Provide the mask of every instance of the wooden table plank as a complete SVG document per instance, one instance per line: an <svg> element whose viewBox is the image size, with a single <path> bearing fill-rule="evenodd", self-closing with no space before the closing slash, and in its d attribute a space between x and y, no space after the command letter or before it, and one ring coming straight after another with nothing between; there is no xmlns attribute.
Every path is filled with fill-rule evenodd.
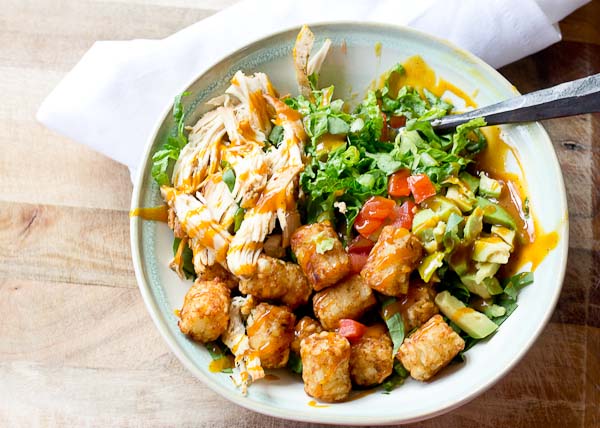
<svg viewBox="0 0 600 428"><path fill-rule="evenodd" d="M127 212L131 190L127 168L41 127L33 117L40 102L91 45L98 39L160 38L209 15L236 0L7 0L0 15L0 132L0 290L0 427L48 426L196 426L299 427L305 425L254 414L228 402L194 379L169 351L150 320L135 284L130 257ZM570 255L563 292L551 322L525 358L500 383L470 403L448 414L413 426L426 427L469 427L600 426L600 218L599 214L600 118L597 114L546 122L565 176L571 223ZM524 93L600 71L600 0L596 0L561 23L565 41L500 70Z"/></svg>

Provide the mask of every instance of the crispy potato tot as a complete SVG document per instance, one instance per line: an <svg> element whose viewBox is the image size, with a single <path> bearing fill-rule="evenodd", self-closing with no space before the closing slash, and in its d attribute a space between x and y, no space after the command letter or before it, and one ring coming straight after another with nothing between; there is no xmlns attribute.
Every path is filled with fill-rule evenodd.
<svg viewBox="0 0 600 428"><path fill-rule="evenodd" d="M323 401L334 402L346 399L351 389L351 383L349 371L349 364L351 351L349 341L335 332L323 332L313 334L301 341L301 357L303 368L302 376L304 383L305 392L309 395Z"/></svg>
<svg viewBox="0 0 600 428"><path fill-rule="evenodd" d="M215 340L227 329L229 318L230 292L226 285L219 280L208 281L196 280L185 296L183 306L178 315L180 319L178 325L182 333L186 334L196 341L204 343Z"/></svg>
<svg viewBox="0 0 600 428"><path fill-rule="evenodd" d="M373 292L365 283L359 275L354 275L346 278L336 285L316 293L313 298L313 307L315 314L325 329L329 330L333 330L339 327L339 321L344 318L357 320L368 310L374 306L377 302Z"/></svg>
<svg viewBox="0 0 600 428"><path fill-rule="evenodd" d="M261 256L258 260L255 274L249 279L244 279L240 281L239 286L240 292L244 294L250 294L261 300L278 300L293 309L308 302L312 289L307 279L298 265L280 260L267 256Z"/></svg>
<svg viewBox="0 0 600 428"><path fill-rule="evenodd" d="M280 368L286 365L289 357L290 345L294 337L294 332L295 316L287 306L276 306L265 303L261 303L251 311L247 324L247 333L251 349L258 353L263 368Z"/></svg>
<svg viewBox="0 0 600 428"><path fill-rule="evenodd" d="M393 355L393 345L386 327L382 324L378 324L373 326L368 327L367 332L357 341L351 343L350 372L351 379L354 384L362 386L370 386L380 384L392 373L394 356Z"/></svg>
<svg viewBox="0 0 600 428"><path fill-rule="evenodd" d="M296 230L291 239L291 246L300 266L313 287L317 291L334 284L347 275L350 269L350 260L330 222L324 222L302 226Z"/></svg>
<svg viewBox="0 0 600 428"><path fill-rule="evenodd" d="M433 316L440 312L434 301L436 293L432 288L423 284L421 285L411 285L407 294L400 302L401 308L400 312L402 316L405 326L405 331L409 332L413 329L420 326L429 320Z"/></svg>
<svg viewBox="0 0 600 428"><path fill-rule="evenodd" d="M300 353L300 345L302 340L307 337L315 333L319 333L323 331L323 329L319 322L307 316L305 316L298 321L295 327L295 335L294 339L291 344L291 350L299 355Z"/></svg>
<svg viewBox="0 0 600 428"><path fill-rule="evenodd" d="M439 314L432 317L428 322L423 325L413 334L409 338L405 339L398 352L397 356L413 378L422 381L426 381L432 378L435 374L449 363L460 351L464 349L465 342L443 319Z"/></svg>
<svg viewBox="0 0 600 428"><path fill-rule="evenodd" d="M390 296L398 296L402 294L407 294L410 274L417 266L422 256L423 250L420 241L407 230L403 228L397 228L393 226L385 226L382 231L377 242L371 251L361 274L368 286L381 293Z"/></svg>
<svg viewBox="0 0 600 428"><path fill-rule="evenodd" d="M197 275L197 279L205 281L219 280L227 286L230 290L236 288L238 285L238 281L229 271L222 267L218 262L210 266L205 266L196 264L194 267Z"/></svg>

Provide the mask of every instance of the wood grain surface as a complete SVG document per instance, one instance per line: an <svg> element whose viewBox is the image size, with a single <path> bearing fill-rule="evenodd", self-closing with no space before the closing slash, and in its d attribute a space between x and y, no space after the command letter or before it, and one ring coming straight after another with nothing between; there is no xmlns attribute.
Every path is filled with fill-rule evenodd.
<svg viewBox="0 0 600 428"><path fill-rule="evenodd" d="M41 101L96 39L160 38L214 13L236 0L3 0L0 5L0 292L0 427L60 426L169 427L298 427L306 425L263 416L231 404L191 376L170 352L151 322L136 286L129 249L128 208L132 188L126 167L43 128L33 118ZM586 115L546 122L565 177L571 221L570 251L564 288L553 318L528 354L509 375L483 395L457 410L414 426L431 427L600 427L600 164L600 115ZM565 41L499 70L524 93L600 71L600 0L595 0L561 23Z"/></svg>

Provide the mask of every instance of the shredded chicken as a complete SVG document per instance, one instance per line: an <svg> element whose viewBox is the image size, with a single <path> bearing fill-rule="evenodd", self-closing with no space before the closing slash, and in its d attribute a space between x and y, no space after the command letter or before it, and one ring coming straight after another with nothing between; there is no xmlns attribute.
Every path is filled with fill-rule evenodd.
<svg viewBox="0 0 600 428"><path fill-rule="evenodd" d="M245 395L247 392L247 387L253 382L263 378L265 374L258 355L250 349L246 328L244 322L251 310L257 303L252 296L245 297L237 296L232 299L229 310L229 323L226 331L222 334L221 338L223 342L232 352L235 357L235 370L231 378L235 385L241 388L241 392Z"/></svg>
<svg viewBox="0 0 600 428"><path fill-rule="evenodd" d="M318 52L309 60L310 53L314 43L314 35L305 24L301 29L298 35L294 46L293 53L294 64L300 93L306 97L312 100L313 98L309 77L314 74L318 74L331 46L331 40L327 38Z"/></svg>
<svg viewBox="0 0 600 428"><path fill-rule="evenodd" d="M195 125L188 127L188 144L182 149L173 169L172 178L173 187L163 186L160 191L169 208L169 224L182 240L170 266L183 279L183 252L187 245L192 249L194 269L202 281L219 280L228 290L238 288L238 281L256 281L268 274L257 269L258 260L268 255L283 257L294 233L300 226L300 217L296 204L300 191L298 187L299 175L304 167L304 144L307 139L301 114L282 101L264 72L248 76L238 70L225 93L208 101L212 109L201 117ZM251 383L265 376L258 351L251 348L245 322L258 301L250 295L245 297L234 297L229 304L227 329L221 334L221 339L235 356L235 369L231 378L244 394ZM331 41L327 40L316 54L308 60L315 39L308 27L303 27L294 48L294 58L299 84L304 95L312 97L309 75L318 73L331 46ZM298 295L287 293L280 299L291 306L306 302L312 290L299 267L291 270L280 260L276 260L284 269ZM281 127L281 137L276 144L268 139L275 126ZM273 235L275 227L281 230Z"/></svg>

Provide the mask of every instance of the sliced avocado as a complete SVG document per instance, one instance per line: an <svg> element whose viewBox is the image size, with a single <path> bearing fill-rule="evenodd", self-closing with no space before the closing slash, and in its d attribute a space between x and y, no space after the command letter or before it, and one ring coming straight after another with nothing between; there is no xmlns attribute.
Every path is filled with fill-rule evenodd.
<svg viewBox="0 0 600 428"><path fill-rule="evenodd" d="M462 215L461 211L455 203L449 199L443 196L437 195L430 198L426 201L426 208L433 210L440 220L446 222L448 219L451 213L455 213L458 215Z"/></svg>
<svg viewBox="0 0 600 428"><path fill-rule="evenodd" d="M477 274L471 272L460 276L461 281L467 288L470 292L479 296L485 299L489 299L494 295L502 294L503 290L498 280L494 277L489 277L485 278L481 281L477 281Z"/></svg>
<svg viewBox="0 0 600 428"><path fill-rule="evenodd" d="M487 317L492 318L500 317L505 315L506 314L506 310L507 309L502 306L494 304L492 304L484 309L484 313Z"/></svg>
<svg viewBox="0 0 600 428"><path fill-rule="evenodd" d="M475 264L476 271L475 276L475 280L478 282L483 282L484 279L494 277L498 270L499 270L500 264L496 263L480 262Z"/></svg>
<svg viewBox="0 0 600 428"><path fill-rule="evenodd" d="M479 178L476 177L472 175L465 171L459 174L459 178L470 190L473 194L475 194L479 188L480 182Z"/></svg>
<svg viewBox="0 0 600 428"><path fill-rule="evenodd" d="M480 237L474 241L472 259L478 262L484 262L504 264L508 262L512 248L500 238L496 236L488 236Z"/></svg>
<svg viewBox="0 0 600 428"><path fill-rule="evenodd" d="M487 288L488 292L492 295L497 295L502 294L504 290L502 288L499 281L496 277L489 277L484 279L484 281L483 281Z"/></svg>
<svg viewBox="0 0 600 428"><path fill-rule="evenodd" d="M466 274L460 275L461 282L465 285L470 292L479 296L485 299L491 298L491 295L485 282L478 282L475 278L475 273L468 273Z"/></svg>
<svg viewBox="0 0 600 428"><path fill-rule="evenodd" d="M442 266L444 257L444 252L436 252L425 257L422 261L418 268L419 273L424 282L429 282L434 274L438 268Z"/></svg>
<svg viewBox="0 0 600 428"><path fill-rule="evenodd" d="M482 209L478 207L476 207L466 220L464 231L464 243L469 244L473 242L480 234L482 230L483 226L483 217L484 213Z"/></svg>
<svg viewBox="0 0 600 428"><path fill-rule="evenodd" d="M464 220L462 216L452 213L449 218L446 226L442 242L447 252L451 252L460 244L463 231L463 226Z"/></svg>
<svg viewBox="0 0 600 428"><path fill-rule="evenodd" d="M462 251L458 250L453 253L449 256L447 260L450 268L460 276L467 274L470 268L470 252L466 251Z"/></svg>
<svg viewBox="0 0 600 428"><path fill-rule="evenodd" d="M431 209L427 208L419 211L416 213L413 219L412 230L413 233L418 235L422 233L426 229L432 229L438 224L439 218L435 212Z"/></svg>
<svg viewBox="0 0 600 428"><path fill-rule="evenodd" d="M435 299L436 304L442 313L470 336L476 339L481 339L487 337L497 329L497 325L493 322L485 315L467 306L463 302L452 296L447 290L438 294Z"/></svg>
<svg viewBox="0 0 600 428"><path fill-rule="evenodd" d="M513 230L516 230L516 223L513 217L503 208L499 205L481 197L477 197L476 200L477 200L476 205L483 209L483 222L493 225L500 225L505 226Z"/></svg>
<svg viewBox="0 0 600 428"><path fill-rule="evenodd" d="M499 226L495 225L491 227L491 232L496 235L503 239L506 243L512 247L514 247L514 240L516 233L515 231L502 226Z"/></svg>
<svg viewBox="0 0 600 428"><path fill-rule="evenodd" d="M479 194L486 197L499 198L502 190L502 184L498 181L489 177L483 173L480 174Z"/></svg>
<svg viewBox="0 0 600 428"><path fill-rule="evenodd" d="M468 212L472 210L475 203L475 199L466 194L462 190L458 185L450 185L447 190L446 197L455 203L459 207L462 212Z"/></svg>

